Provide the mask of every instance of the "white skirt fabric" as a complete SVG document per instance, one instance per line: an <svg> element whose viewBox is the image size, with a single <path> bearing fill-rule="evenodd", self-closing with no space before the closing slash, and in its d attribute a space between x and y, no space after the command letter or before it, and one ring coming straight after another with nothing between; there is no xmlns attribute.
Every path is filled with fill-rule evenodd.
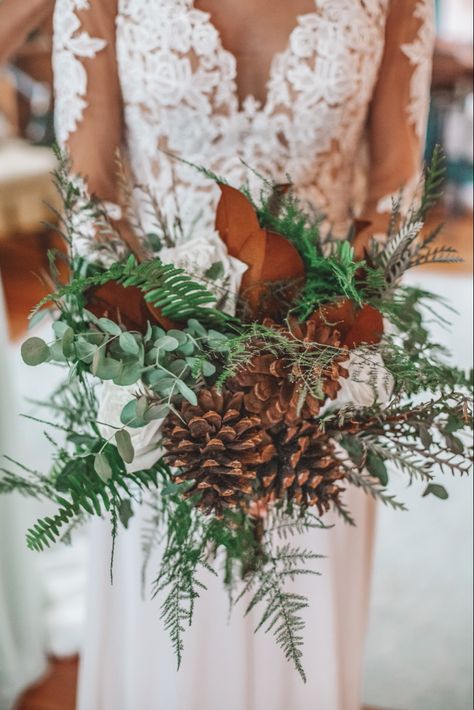
<svg viewBox="0 0 474 710"><path fill-rule="evenodd" d="M32 519L34 503L13 495L8 497L0 496L0 710L9 710L20 693L31 683L37 680L46 669L43 626L41 622L42 598L39 589L39 571L36 565L36 556L26 550L25 531ZM13 386L8 355L6 315L4 310L2 287L0 278L0 466L10 465L2 458L7 453L13 456L25 445L20 436L16 435L15 416L19 416L17 403L18 398Z"/></svg>
<svg viewBox="0 0 474 710"><path fill-rule="evenodd" d="M110 531L108 523L99 519L92 527L86 636L80 671L78 710L249 710L360 710L361 671L370 586L375 514L374 503L357 489L346 492L346 499L359 525L352 529L339 520L331 530L315 530L304 537L302 544L327 557L317 562L322 577L307 576L294 583L293 589L309 596L310 606L306 613L304 665L308 680L306 685L285 658L272 637L261 632L253 633L259 614L243 619L243 602L229 616L228 599L220 580L210 575L205 581L209 589L198 602L193 626L186 635L183 664L179 672L169 639L162 626L159 600L143 601L141 591L141 532L146 510L132 520L129 530L121 532L117 544L113 587L109 583ZM160 561L156 558L149 568L150 580Z"/></svg>

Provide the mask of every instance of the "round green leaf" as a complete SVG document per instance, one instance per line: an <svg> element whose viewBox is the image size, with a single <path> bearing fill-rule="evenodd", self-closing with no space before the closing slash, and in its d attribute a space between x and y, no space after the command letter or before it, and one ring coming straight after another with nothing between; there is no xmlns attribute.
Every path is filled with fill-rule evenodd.
<svg viewBox="0 0 474 710"><path fill-rule="evenodd" d="M68 327L63 333L62 338L62 350L65 357L71 356L73 351L73 345L75 336L74 332L72 328Z"/></svg>
<svg viewBox="0 0 474 710"><path fill-rule="evenodd" d="M167 336L175 338L178 342L180 346L185 344L187 342L188 338L185 332L176 329L172 329L167 332Z"/></svg>
<svg viewBox="0 0 474 710"><path fill-rule="evenodd" d="M97 320L97 325L105 332L111 335L116 336L120 336L122 332L121 328L115 323L109 319L105 318L101 318Z"/></svg>
<svg viewBox="0 0 474 710"><path fill-rule="evenodd" d="M206 337L207 333L206 329L202 326L200 322L195 319L189 319L188 322L188 329L194 334L201 337Z"/></svg>
<svg viewBox="0 0 474 710"><path fill-rule="evenodd" d="M21 353L24 363L30 366L36 366L42 364L48 359L50 352L48 345L43 339L36 337L32 337L23 343L21 349Z"/></svg>
<svg viewBox="0 0 474 710"><path fill-rule="evenodd" d="M135 384L140 378L142 369L140 365L136 362L129 362L131 363L121 364L121 368L118 374L114 378L114 384L121 386L129 386Z"/></svg>
<svg viewBox="0 0 474 710"><path fill-rule="evenodd" d="M94 468L99 477L106 483L111 478L113 474L111 466L105 453L101 453L97 454L94 460Z"/></svg>
<svg viewBox="0 0 474 710"><path fill-rule="evenodd" d="M125 353L133 355L138 355L140 349L138 344L135 338L131 333L127 332L122 332L119 338L119 343L121 348Z"/></svg>
<svg viewBox="0 0 474 710"><path fill-rule="evenodd" d="M123 429L116 432L115 437L117 448L124 462L130 464L133 462L135 454L132 442L131 436L127 430Z"/></svg>
<svg viewBox="0 0 474 710"><path fill-rule="evenodd" d="M77 357L81 360L89 364L92 363L93 358L95 353L97 349L97 346L81 338L77 340L75 346Z"/></svg>
<svg viewBox="0 0 474 710"><path fill-rule="evenodd" d="M137 416L141 419L143 419L145 413L148 407L148 402L146 397L142 396L137 400L137 404L136 408Z"/></svg>
<svg viewBox="0 0 474 710"><path fill-rule="evenodd" d="M145 423L142 418L138 416L137 411L137 399L132 399L123 409L120 417L122 424L123 424L131 428L139 428L143 427Z"/></svg>
<svg viewBox="0 0 474 710"><path fill-rule="evenodd" d="M161 405L153 405L147 409L144 415L144 421L147 423L158 420L163 419L168 415L169 411L169 407L166 403Z"/></svg>
<svg viewBox="0 0 474 710"><path fill-rule="evenodd" d="M429 495L433 495L438 498L442 500L448 500L449 496L448 492L444 486L437 484L430 483L423 494L423 498Z"/></svg>
<svg viewBox="0 0 474 710"><path fill-rule="evenodd" d="M50 351L49 360L51 361L65 363L66 359L64 355L62 345L60 341L57 341L51 345L49 349Z"/></svg>
<svg viewBox="0 0 474 710"><path fill-rule="evenodd" d="M389 480L387 468L383 459L378 456L371 451L369 451L367 456L366 465L369 472L373 476L379 479L382 486L387 487Z"/></svg>
<svg viewBox="0 0 474 710"><path fill-rule="evenodd" d="M202 366L202 373L204 377L209 377L213 376L216 372L216 368L211 362L207 361L203 361Z"/></svg>
<svg viewBox="0 0 474 710"><path fill-rule="evenodd" d="M156 340L155 345L158 349L163 350L167 352L171 352L175 350L179 347L179 342L176 338L166 335Z"/></svg>
<svg viewBox="0 0 474 710"><path fill-rule="evenodd" d="M113 380L119 376L121 371L121 363L111 358L107 357L99 360L98 361L96 369L94 373L99 379L106 380Z"/></svg>
<svg viewBox="0 0 474 710"><path fill-rule="evenodd" d="M195 406L198 402L197 398L196 393L192 390L181 380L176 380L176 386L181 395L190 403Z"/></svg>
<svg viewBox="0 0 474 710"><path fill-rule="evenodd" d="M59 320L57 320L53 323L52 328L54 333L58 339L62 339L62 338L64 334L69 328L69 327L66 322Z"/></svg>

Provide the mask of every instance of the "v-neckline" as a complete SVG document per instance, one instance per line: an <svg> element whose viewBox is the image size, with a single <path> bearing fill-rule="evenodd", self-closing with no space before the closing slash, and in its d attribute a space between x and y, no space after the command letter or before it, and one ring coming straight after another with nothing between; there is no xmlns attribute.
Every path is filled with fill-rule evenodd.
<svg viewBox="0 0 474 710"><path fill-rule="evenodd" d="M232 90L237 113L242 114L246 113L246 108L248 104L252 104L257 113L267 113L271 104L271 98L272 86L274 78L275 68L280 59L290 52L293 38L300 26L303 19L317 14L315 9L295 16L295 24L289 32L285 47L281 50L274 53L271 59L268 76L264 84L265 97L263 101L259 100L253 93L247 93L241 100L239 88L239 80L238 61L236 55L224 45L222 33L213 20L211 12L202 9L196 6L196 0L190 0L190 8L201 13L205 16L207 25L215 31L218 45L218 51L224 56L231 60L233 65Z"/></svg>

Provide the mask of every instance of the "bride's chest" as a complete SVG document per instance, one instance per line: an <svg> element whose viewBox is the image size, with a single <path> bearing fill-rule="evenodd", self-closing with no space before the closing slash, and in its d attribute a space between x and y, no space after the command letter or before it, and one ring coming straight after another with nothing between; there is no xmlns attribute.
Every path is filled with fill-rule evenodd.
<svg viewBox="0 0 474 710"><path fill-rule="evenodd" d="M156 108L186 105L188 109L209 115L217 113L239 113L250 102L264 114L294 111L295 105L309 106L321 100L339 105L352 99L363 103L368 101L383 51L388 0L297 0L283 11L280 0L270 3L264 0L251 18L242 8L232 13L229 0L200 0L119 0L117 27L117 53L121 70L125 101L153 103Z"/></svg>

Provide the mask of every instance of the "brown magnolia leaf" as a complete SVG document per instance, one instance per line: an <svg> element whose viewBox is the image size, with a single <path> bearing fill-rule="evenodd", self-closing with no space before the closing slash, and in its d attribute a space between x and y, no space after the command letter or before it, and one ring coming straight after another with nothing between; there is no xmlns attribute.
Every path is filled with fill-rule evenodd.
<svg viewBox="0 0 474 710"><path fill-rule="evenodd" d="M87 302L87 307L97 318L106 317L116 322L127 330L145 333L149 321L159 325L168 330L175 325L165 317L156 309L145 301L143 294L140 290L134 287L126 288L113 280L101 286L89 289L86 294Z"/></svg>
<svg viewBox="0 0 474 710"><path fill-rule="evenodd" d="M366 305L359 310L351 327L344 340L344 344L351 349L363 344L370 345L377 344L381 341L384 331L384 326L382 314L376 309L370 305Z"/></svg>
<svg viewBox="0 0 474 710"><path fill-rule="evenodd" d="M292 280L304 276L305 271L303 262L299 254L292 244L282 236L260 227L257 214L251 202L238 190L227 185L220 184L222 196L217 209L216 228L231 255L249 266L242 280L241 291L245 296L253 313L256 313L265 296L269 282ZM264 307L273 313L274 304L269 304ZM259 315L264 317L265 313Z"/></svg>
<svg viewBox="0 0 474 710"><path fill-rule="evenodd" d="M257 235L261 235L263 231L260 226L257 215L253 206L242 192L228 185L220 183L221 198L218 204L216 216L216 229L226 245L231 256L237 257L246 242L253 234Z"/></svg>

